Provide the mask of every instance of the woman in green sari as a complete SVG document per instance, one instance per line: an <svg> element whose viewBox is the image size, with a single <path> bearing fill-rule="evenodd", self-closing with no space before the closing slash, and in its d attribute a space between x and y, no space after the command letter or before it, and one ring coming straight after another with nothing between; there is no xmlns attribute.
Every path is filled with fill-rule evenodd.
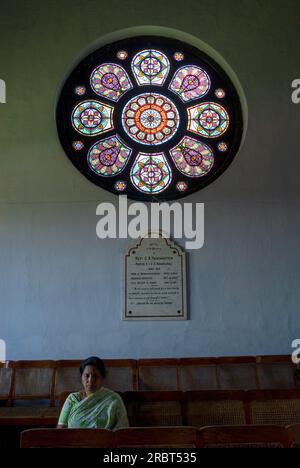
<svg viewBox="0 0 300 468"><path fill-rule="evenodd" d="M80 369L81 382L83 386L83 392L71 393L66 400L60 414L57 428L102 428L112 430L124 427L129 427L126 409L120 396L116 393L102 386L103 380L107 374L102 360L96 357L90 357L81 363Z"/></svg>

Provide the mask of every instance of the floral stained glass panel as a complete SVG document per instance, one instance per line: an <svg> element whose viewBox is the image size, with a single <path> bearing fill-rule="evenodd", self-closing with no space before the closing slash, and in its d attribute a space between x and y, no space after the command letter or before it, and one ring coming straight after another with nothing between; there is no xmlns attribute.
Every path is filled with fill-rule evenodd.
<svg viewBox="0 0 300 468"><path fill-rule="evenodd" d="M76 131L84 135L93 136L98 135L104 132L111 130L113 127L113 108L110 106L98 101L83 101L76 106L73 111L71 120L74 128L76 129Z"/></svg>
<svg viewBox="0 0 300 468"><path fill-rule="evenodd" d="M125 106L122 114L122 118L124 129L130 138L139 143L147 145L158 145L164 143L174 136L179 126L179 113L173 102L165 96L155 93L144 93L132 98Z"/></svg>
<svg viewBox="0 0 300 468"><path fill-rule="evenodd" d="M192 107L188 109L189 120L188 123L188 130L195 133L207 138L216 138L224 134L228 128L229 124L229 117L227 112L224 107L212 102L208 102Z"/></svg>
<svg viewBox="0 0 300 468"><path fill-rule="evenodd" d="M124 68L113 63L106 63L96 68L93 72L90 80L91 86L95 93L108 99L114 101L118 101L126 92L132 88L132 85L129 77Z"/></svg>
<svg viewBox="0 0 300 468"><path fill-rule="evenodd" d="M239 97L232 81L217 63L202 51L181 41L155 36L139 36L105 45L95 50L78 63L63 85L57 107L57 127L61 143L68 157L75 167L91 181L101 187L117 195L124 194L133 199L148 201L169 200L181 198L205 187L226 170L237 153L243 132L242 112Z"/></svg>
<svg viewBox="0 0 300 468"><path fill-rule="evenodd" d="M88 162L92 170L99 175L106 177L109 176L114 176L120 173L125 167L132 151L118 136L114 136L99 141L92 146L88 154Z"/></svg>
<svg viewBox="0 0 300 468"><path fill-rule="evenodd" d="M135 76L137 82L139 86L146 85L162 85L166 79L169 72L170 64L168 59L166 55L161 52L157 50L148 49L142 51L135 55L132 62L132 69Z"/></svg>
<svg viewBox="0 0 300 468"><path fill-rule="evenodd" d="M179 69L175 74L172 80L169 89L180 97L184 102L188 102L193 100L198 99L206 95L210 88L211 83L210 78L206 71L196 66L184 66Z"/></svg>
<svg viewBox="0 0 300 468"><path fill-rule="evenodd" d="M176 147L170 150L170 153L177 168L181 173L189 177L204 177L212 169L214 162L214 157L212 149L207 145L195 139L185 136Z"/></svg>
<svg viewBox="0 0 300 468"><path fill-rule="evenodd" d="M142 192L156 194L166 189L169 185L171 183L172 175L170 167L163 153L139 153L136 160L133 165L131 171L131 179L133 184L138 190Z"/></svg>

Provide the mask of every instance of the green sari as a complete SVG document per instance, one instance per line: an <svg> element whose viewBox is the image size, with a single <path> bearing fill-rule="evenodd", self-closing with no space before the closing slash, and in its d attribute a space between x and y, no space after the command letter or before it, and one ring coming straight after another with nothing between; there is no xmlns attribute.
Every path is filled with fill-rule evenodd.
<svg viewBox="0 0 300 468"><path fill-rule="evenodd" d="M81 400L80 393L73 393L69 395L64 404L59 419L58 424L71 428L100 428L113 430L124 427L129 427L126 409L120 396L116 393L103 387L101 389Z"/></svg>

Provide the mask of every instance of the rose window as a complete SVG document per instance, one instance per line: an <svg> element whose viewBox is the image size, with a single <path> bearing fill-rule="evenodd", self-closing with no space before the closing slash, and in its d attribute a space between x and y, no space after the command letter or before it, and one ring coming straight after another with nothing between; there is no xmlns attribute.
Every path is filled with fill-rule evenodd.
<svg viewBox="0 0 300 468"><path fill-rule="evenodd" d="M67 155L74 165L90 180L101 187L117 194L127 194L130 198L154 201L180 198L205 187L218 177L229 165L238 151L242 135L242 115L240 101L231 80L215 62L201 51L176 40L156 37L136 37L110 44L95 51L78 64L64 83L57 106L57 128L62 145Z"/></svg>
<svg viewBox="0 0 300 468"><path fill-rule="evenodd" d="M133 98L125 105L122 115L122 120L125 132L134 140L139 143L149 145L159 145L169 140L177 131L179 124L179 114L176 107L171 100L161 94L151 93L145 93Z"/></svg>

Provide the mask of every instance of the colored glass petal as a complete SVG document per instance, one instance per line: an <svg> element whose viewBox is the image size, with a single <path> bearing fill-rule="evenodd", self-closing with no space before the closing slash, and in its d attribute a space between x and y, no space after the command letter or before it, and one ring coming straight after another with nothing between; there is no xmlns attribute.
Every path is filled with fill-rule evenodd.
<svg viewBox="0 0 300 468"><path fill-rule="evenodd" d="M176 147L170 150L170 154L178 170L183 174L189 177L199 177L204 176L212 169L214 161L214 157L212 149L207 145L190 137L185 136Z"/></svg>
<svg viewBox="0 0 300 468"><path fill-rule="evenodd" d="M226 95L225 91L223 89L219 88L215 90L215 95L216 97L221 99L225 97Z"/></svg>
<svg viewBox="0 0 300 468"><path fill-rule="evenodd" d="M84 147L84 143L81 141L74 141L72 144L72 148L76 151L81 151Z"/></svg>
<svg viewBox="0 0 300 468"><path fill-rule="evenodd" d="M95 93L108 99L114 101L118 101L126 92L132 88L132 84L128 75L124 68L119 65L111 63L105 63L98 67L92 72L90 80L91 86Z"/></svg>
<svg viewBox="0 0 300 468"><path fill-rule="evenodd" d="M112 136L112 137L101 140L94 144L89 151L87 159L90 167L97 174L105 177L114 176L120 173L125 167L131 154L132 150L124 144L124 142L117 136Z"/></svg>
<svg viewBox="0 0 300 468"><path fill-rule="evenodd" d="M179 96L184 102L188 102L192 100L198 99L204 96L209 90L211 85L211 81L209 76L204 70L197 66L189 65L180 68L175 74L169 86L169 89Z"/></svg>
<svg viewBox="0 0 300 468"><path fill-rule="evenodd" d="M77 86L74 91L76 95L77 94L79 96L81 96L85 94L86 92L86 88L83 86Z"/></svg>
<svg viewBox="0 0 300 468"><path fill-rule="evenodd" d="M121 192L125 190L127 186L127 185L126 181L120 180L118 181L114 184L114 186L115 190L119 192Z"/></svg>
<svg viewBox="0 0 300 468"><path fill-rule="evenodd" d="M184 54L180 52L177 52L173 54L173 58L177 61L182 61L184 58Z"/></svg>
<svg viewBox="0 0 300 468"><path fill-rule="evenodd" d="M196 133L204 137L212 138L216 138L220 136L225 133L228 128L229 124L229 117L227 112L224 107L218 104L211 102L204 102L206 103L192 107L188 109L188 129L192 132Z"/></svg>
<svg viewBox="0 0 300 468"><path fill-rule="evenodd" d="M130 177L132 182L136 189L142 192L150 194L156 194L166 189L169 185L171 183L172 175L170 167L163 153L155 153L151 154L145 153L139 153L131 169Z"/></svg>
<svg viewBox="0 0 300 468"><path fill-rule="evenodd" d="M117 57L118 58L121 60L127 60L125 59L129 56L128 55L127 51L123 50L119 51L118 50Z"/></svg>
<svg viewBox="0 0 300 468"><path fill-rule="evenodd" d="M113 120L112 122L113 108L106 104L102 103L98 101L83 101L76 106L73 111L71 119L73 127L80 133L89 136L94 136L110 130L113 128Z"/></svg>
<svg viewBox="0 0 300 468"><path fill-rule="evenodd" d="M228 149L228 145L224 142L220 142L218 145L218 147L219 151L224 152L226 152Z"/></svg>
<svg viewBox="0 0 300 468"><path fill-rule="evenodd" d="M132 61L132 69L135 77L137 81L138 85L163 85L166 79L170 69L170 64L168 58L162 52L155 50L151 49L147 49L140 52L135 55Z"/></svg>
<svg viewBox="0 0 300 468"><path fill-rule="evenodd" d="M179 181L176 185L176 189L181 192L185 191L186 189L187 191L188 186L186 182L182 181Z"/></svg>

